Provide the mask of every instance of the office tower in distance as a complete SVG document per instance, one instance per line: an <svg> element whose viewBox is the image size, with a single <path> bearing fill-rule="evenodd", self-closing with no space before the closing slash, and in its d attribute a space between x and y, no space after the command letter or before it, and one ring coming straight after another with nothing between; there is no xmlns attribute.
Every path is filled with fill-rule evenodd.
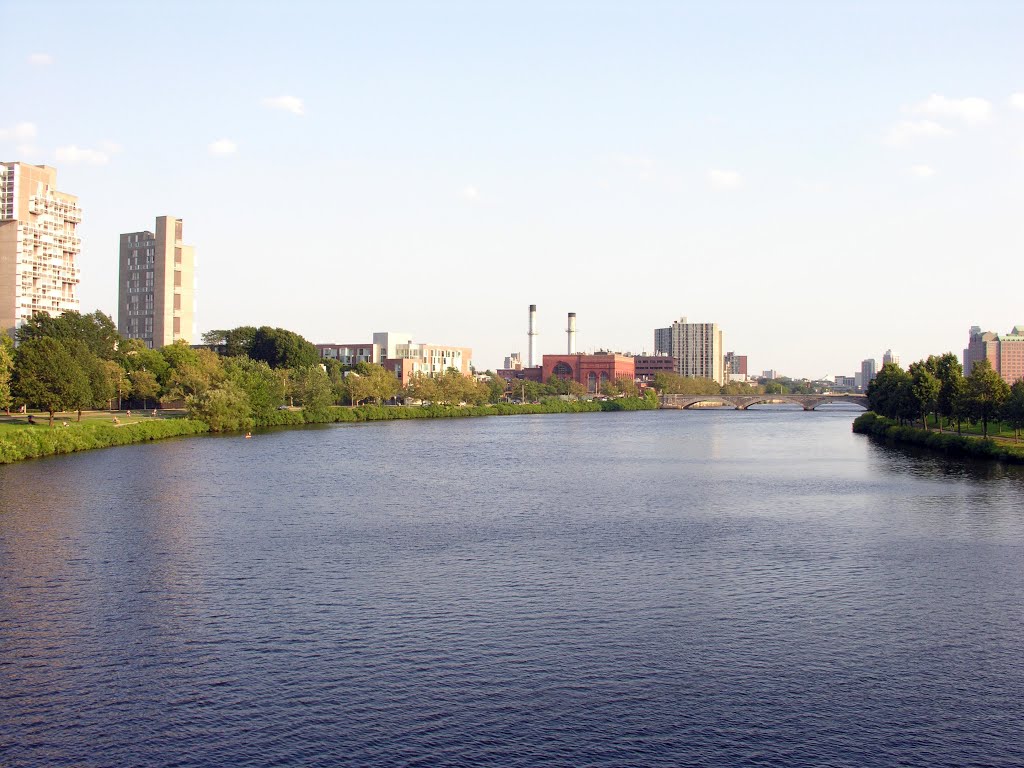
<svg viewBox="0 0 1024 768"><path fill-rule="evenodd" d="M80 308L77 292L80 276L78 260L82 247L76 231L82 217L77 197L56 190L57 170L51 167L14 162L0 163L0 331L13 335L17 328L39 311L55 316Z"/></svg>
<svg viewBox="0 0 1024 768"><path fill-rule="evenodd" d="M128 232L120 236L118 330L124 337L142 339L149 348L158 348L182 339L192 342L194 301L194 247L182 244L182 220L162 215L156 219L155 231Z"/></svg>

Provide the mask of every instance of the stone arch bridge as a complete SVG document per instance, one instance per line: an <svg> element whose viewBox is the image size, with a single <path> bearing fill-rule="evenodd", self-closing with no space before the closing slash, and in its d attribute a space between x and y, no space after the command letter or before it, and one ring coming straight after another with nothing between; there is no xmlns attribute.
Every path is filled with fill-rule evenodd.
<svg viewBox="0 0 1024 768"><path fill-rule="evenodd" d="M660 396L659 407L663 409L687 409L700 404L715 404L731 406L738 410L745 410L754 405L770 403L788 403L799 405L806 411L814 411L819 405L832 404L854 404L868 411L867 397L863 395L806 395L784 394L740 395L688 395L670 394Z"/></svg>

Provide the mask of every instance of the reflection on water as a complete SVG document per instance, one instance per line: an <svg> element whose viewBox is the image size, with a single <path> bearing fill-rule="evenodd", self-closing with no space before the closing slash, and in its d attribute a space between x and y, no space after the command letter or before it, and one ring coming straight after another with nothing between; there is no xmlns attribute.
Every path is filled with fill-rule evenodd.
<svg viewBox="0 0 1024 768"><path fill-rule="evenodd" d="M853 411L807 412L768 406L759 409L526 417L349 425L128 447L0 467L0 754L5 765L689 765L1024 765L1020 722L1024 721L1024 520L1021 469L966 462L890 447L850 433Z"/></svg>

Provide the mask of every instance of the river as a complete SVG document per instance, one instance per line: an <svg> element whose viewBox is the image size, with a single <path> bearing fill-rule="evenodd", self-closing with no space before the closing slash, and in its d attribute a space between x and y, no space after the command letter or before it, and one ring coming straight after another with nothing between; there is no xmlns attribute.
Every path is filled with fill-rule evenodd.
<svg viewBox="0 0 1024 768"><path fill-rule="evenodd" d="M747 766L1024 766L1024 472L884 446L849 431L854 412L761 407L744 412L715 410L533 416L337 425L236 436L182 439L0 466L0 764L7 766Z"/></svg>

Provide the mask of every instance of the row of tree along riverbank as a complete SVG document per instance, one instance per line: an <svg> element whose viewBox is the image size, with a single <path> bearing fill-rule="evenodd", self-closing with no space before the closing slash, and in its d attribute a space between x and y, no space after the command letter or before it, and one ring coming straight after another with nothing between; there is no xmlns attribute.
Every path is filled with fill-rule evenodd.
<svg viewBox="0 0 1024 768"><path fill-rule="evenodd" d="M1024 446L982 437L963 435L951 432L930 431L917 427L899 424L896 420L884 417L872 412L867 412L857 417L853 423L853 432L877 437L891 443L921 446L955 456L962 456L1001 461L1007 463L1024 464Z"/></svg>
<svg viewBox="0 0 1024 768"><path fill-rule="evenodd" d="M195 418L174 418L147 420L118 425L93 422L73 423L63 428L51 429L44 427L9 427L0 432L0 465L26 459L150 441L167 438L205 434L214 431L208 423ZM294 410L277 411L256 423L260 427L293 426L322 423L343 423L432 418L448 418L513 415L652 410L658 406L655 397L640 398L622 398L604 401L567 401L553 399L537 404L512 404L504 403L476 406L384 406L332 407L316 411Z"/></svg>

